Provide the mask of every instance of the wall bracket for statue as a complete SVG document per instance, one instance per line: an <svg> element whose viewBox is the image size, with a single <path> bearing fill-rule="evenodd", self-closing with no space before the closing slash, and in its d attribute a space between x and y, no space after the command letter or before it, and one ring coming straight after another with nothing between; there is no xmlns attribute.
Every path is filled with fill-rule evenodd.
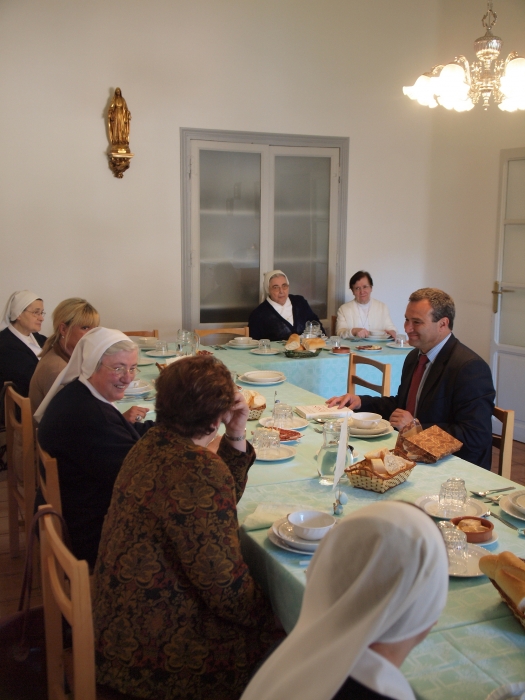
<svg viewBox="0 0 525 700"><path fill-rule="evenodd" d="M122 94L121 89L117 87L108 112L107 122L109 139L112 146L108 152L109 166L115 177L121 179L130 165L130 161L134 154L130 152L129 145L129 138L131 115L128 109L127 104Z"/></svg>

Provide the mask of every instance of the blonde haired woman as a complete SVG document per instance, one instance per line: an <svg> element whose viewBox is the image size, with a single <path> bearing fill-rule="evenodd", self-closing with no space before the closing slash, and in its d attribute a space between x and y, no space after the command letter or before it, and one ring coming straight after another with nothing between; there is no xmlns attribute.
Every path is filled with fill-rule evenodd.
<svg viewBox="0 0 525 700"><path fill-rule="evenodd" d="M84 299L78 298L68 298L57 305L52 314L53 326L53 333L46 341L40 354L40 361L37 366L30 383L29 392L33 413L37 409L51 387L56 378L68 363L72 353L78 342L89 330L99 326L100 318L98 311Z"/></svg>

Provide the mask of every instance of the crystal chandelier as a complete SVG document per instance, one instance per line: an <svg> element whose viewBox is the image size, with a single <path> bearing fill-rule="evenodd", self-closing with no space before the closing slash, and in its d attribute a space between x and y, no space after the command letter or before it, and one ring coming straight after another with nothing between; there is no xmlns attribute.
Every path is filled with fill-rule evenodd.
<svg viewBox="0 0 525 700"><path fill-rule="evenodd" d="M503 41L498 37L493 35L491 31L497 20L497 16L492 7L492 1L487 2L487 11L482 19L482 24L486 31L485 35L474 41L474 49L478 59L470 65L464 55L457 56L454 61L445 65L437 65L430 72L420 75L413 86L403 87L403 93L420 104L433 108L439 104L449 110L453 109L459 112L471 110L482 98L483 109L487 111L491 97L501 110L512 112L525 109L525 58L520 58L516 52L510 53L505 60L498 60Z"/></svg>

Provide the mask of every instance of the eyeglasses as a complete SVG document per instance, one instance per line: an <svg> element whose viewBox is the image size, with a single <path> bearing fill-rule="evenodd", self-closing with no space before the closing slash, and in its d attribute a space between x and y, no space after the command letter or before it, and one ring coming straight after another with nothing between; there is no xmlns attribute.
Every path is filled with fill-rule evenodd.
<svg viewBox="0 0 525 700"><path fill-rule="evenodd" d="M271 291L277 291L281 290L286 291L289 289L289 284L286 284L286 283L279 286L280 285L273 285L270 287Z"/></svg>
<svg viewBox="0 0 525 700"><path fill-rule="evenodd" d="M354 286L353 289L354 292L365 291L372 288L371 287L370 285L365 285L363 286Z"/></svg>
<svg viewBox="0 0 525 700"><path fill-rule="evenodd" d="M28 311L26 308L25 312L26 311L36 317L40 317L39 316L45 317L46 316L46 312L42 310L32 311Z"/></svg>
<svg viewBox="0 0 525 700"><path fill-rule="evenodd" d="M137 367L128 368L120 366L121 367L113 367L100 363L105 367L113 372L120 377L124 376L128 372L133 375L140 374L140 369Z"/></svg>

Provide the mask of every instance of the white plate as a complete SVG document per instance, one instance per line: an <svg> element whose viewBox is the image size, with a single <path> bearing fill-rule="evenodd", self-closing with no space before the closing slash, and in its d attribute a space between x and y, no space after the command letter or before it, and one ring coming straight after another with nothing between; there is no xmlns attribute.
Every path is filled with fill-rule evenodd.
<svg viewBox="0 0 525 700"><path fill-rule="evenodd" d="M256 348L249 351L253 354L260 355L274 355L282 353L282 350L278 349L270 349L270 351L266 351L260 350Z"/></svg>
<svg viewBox="0 0 525 700"><path fill-rule="evenodd" d="M308 552L296 549L286 543L286 542L276 535L271 526L268 532L268 537L271 542L276 546L284 550L297 554L308 557L312 556L314 552Z"/></svg>
<svg viewBox="0 0 525 700"><path fill-rule="evenodd" d="M499 506L504 512L513 517L520 520L525 521L525 515L512 505L509 496L505 496L499 500Z"/></svg>
<svg viewBox="0 0 525 700"><path fill-rule="evenodd" d="M148 358L143 358L139 357L137 364L140 366L148 365L152 365L155 364L155 360Z"/></svg>
<svg viewBox="0 0 525 700"><path fill-rule="evenodd" d="M306 540L295 535L292 526L287 522L287 517L283 517L275 522L272 527L275 534L288 545L293 547L296 549L312 553L316 550L321 540L316 541Z"/></svg>
<svg viewBox="0 0 525 700"><path fill-rule="evenodd" d="M402 350L410 350L414 349L413 347L407 344L408 345L400 346L395 344L395 342L386 342L386 347Z"/></svg>
<svg viewBox="0 0 525 700"><path fill-rule="evenodd" d="M488 541L478 543L478 545L482 547L486 547L491 545L498 541L498 536L495 531L496 530L491 531L493 532L491 539L487 540Z"/></svg>
<svg viewBox="0 0 525 700"><path fill-rule="evenodd" d="M258 348L258 341L253 341L249 343L241 343L243 344L234 343L233 341L229 341L226 345L231 348L238 349L249 349Z"/></svg>
<svg viewBox="0 0 525 700"><path fill-rule="evenodd" d="M256 370L254 371L248 371L241 375L244 378L249 381L260 383L272 382L283 380L286 376L281 372L273 370Z"/></svg>
<svg viewBox="0 0 525 700"><path fill-rule="evenodd" d="M286 460L294 457L296 453L296 449L285 445L280 445L279 449L279 453L274 457L258 456L256 450L256 461L270 462L274 462Z"/></svg>
<svg viewBox="0 0 525 700"><path fill-rule="evenodd" d="M391 432L393 428L389 422L385 419L381 419L378 425L374 427L368 428L364 428L358 427L353 421L348 427L349 431L356 436L363 435L367 436L374 435L383 434Z"/></svg>
<svg viewBox="0 0 525 700"><path fill-rule="evenodd" d="M127 397L134 397L141 396L152 391L153 391L153 386L146 382L141 382L140 386L132 388L128 387L125 391L124 396Z"/></svg>
<svg viewBox="0 0 525 700"><path fill-rule="evenodd" d="M306 428L309 422L298 416L293 416L293 426L289 429L300 430ZM272 427L273 420L273 416L267 416L260 419L259 422L263 427Z"/></svg>
<svg viewBox="0 0 525 700"><path fill-rule="evenodd" d="M525 490L518 490L507 496L512 507L516 510L525 515Z"/></svg>
<svg viewBox="0 0 525 700"><path fill-rule="evenodd" d="M475 577L484 576L484 575L479 568L479 559L487 554L483 548L477 545L468 543L467 548L467 562L466 571L460 572L457 571L449 565L449 576L458 577Z"/></svg>
<svg viewBox="0 0 525 700"><path fill-rule="evenodd" d="M154 350L152 351L146 351L145 354L150 357L163 358L176 356L177 352L178 351L172 350L168 350L167 352L163 352Z"/></svg>
<svg viewBox="0 0 525 700"><path fill-rule="evenodd" d="M374 335L371 331L370 334L367 338L370 340L378 341L385 340L389 340L390 336L385 332L380 335Z"/></svg>
<svg viewBox="0 0 525 700"><path fill-rule="evenodd" d="M286 378L279 380L271 382L260 382L250 381L245 379L241 376L239 376L237 380L246 384L254 385L259 386L270 386L283 383L286 381Z"/></svg>
<svg viewBox="0 0 525 700"><path fill-rule="evenodd" d="M453 517L464 516L469 516L478 517L485 513L488 507L483 503L470 498L466 500L465 509L463 512L458 512L456 515L446 516L439 514L439 495L435 494L436 495L428 495L419 497L414 504L433 517L443 520L448 520Z"/></svg>

